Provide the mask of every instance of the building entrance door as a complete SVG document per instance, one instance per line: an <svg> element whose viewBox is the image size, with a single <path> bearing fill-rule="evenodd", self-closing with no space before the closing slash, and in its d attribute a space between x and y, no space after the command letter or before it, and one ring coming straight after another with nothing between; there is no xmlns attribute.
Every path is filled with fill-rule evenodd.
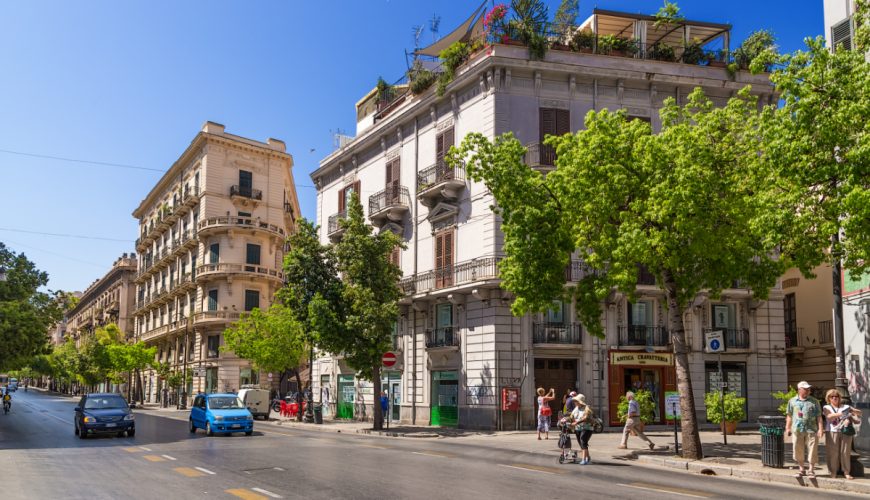
<svg viewBox="0 0 870 500"><path fill-rule="evenodd" d="M552 410L551 421L556 422L558 418L558 414L562 409L562 397L568 390L576 390L578 381L577 364L577 359L541 359L535 359L535 387L543 387L548 393L550 388L555 389L555 400L549 403ZM537 416L537 394L534 395L535 407L535 413Z"/></svg>
<svg viewBox="0 0 870 500"><path fill-rule="evenodd" d="M435 371L432 375L432 394L430 414L430 425L436 426L453 427L458 426L458 375L456 371Z"/></svg>
<svg viewBox="0 0 870 500"><path fill-rule="evenodd" d="M339 375L337 392L338 394L336 418L345 419L353 419L353 413L355 394L353 375Z"/></svg>

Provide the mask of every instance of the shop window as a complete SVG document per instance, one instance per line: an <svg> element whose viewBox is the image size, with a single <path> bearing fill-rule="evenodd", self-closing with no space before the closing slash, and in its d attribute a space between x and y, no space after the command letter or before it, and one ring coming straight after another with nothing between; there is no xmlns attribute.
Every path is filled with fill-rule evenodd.
<svg viewBox="0 0 870 500"><path fill-rule="evenodd" d="M259 383L259 373L251 368L240 368L239 385L240 388L246 385L255 385Z"/></svg>
<svg viewBox="0 0 870 500"><path fill-rule="evenodd" d="M746 397L746 368L744 363L722 363L722 372L721 377L719 371L717 362L709 362L705 364L705 386L706 392L718 391L722 382L726 384L725 391L734 393L739 397ZM748 398L744 410L748 413Z"/></svg>

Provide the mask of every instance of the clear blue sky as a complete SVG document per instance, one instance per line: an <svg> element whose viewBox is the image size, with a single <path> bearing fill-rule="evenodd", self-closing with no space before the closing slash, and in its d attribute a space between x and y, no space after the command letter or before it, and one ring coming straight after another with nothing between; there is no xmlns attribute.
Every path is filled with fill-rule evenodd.
<svg viewBox="0 0 870 500"><path fill-rule="evenodd" d="M255 1L243 2L224 0L123 2L105 1L32 1L0 3L0 150L144 167L166 171L207 119L223 123L229 132L260 140L272 137L283 139L295 160L295 177L304 217L314 218L316 194L308 175L332 149L332 134L339 129L352 135L355 130L354 103L375 84L379 75L395 82L406 70L404 49L413 47L412 25L424 25L423 44L433 41L428 26L433 14L441 17L440 34L447 34L480 3L476 0ZM0 152L0 240L16 251L23 252L50 276L51 289L82 290L106 272L116 257L132 248L138 230L131 212L160 177L160 172L78 163ZM733 0L726 2L684 0L677 2L688 19L732 23L732 46L756 28L773 29L783 50L801 49L803 36L823 34L822 0ZM661 0L602 0L597 3L580 0L581 18L588 16L593 7L653 14L661 5ZM122 240L114 241L30 234L19 231L66 234ZM560 1L549 0L553 14Z"/></svg>

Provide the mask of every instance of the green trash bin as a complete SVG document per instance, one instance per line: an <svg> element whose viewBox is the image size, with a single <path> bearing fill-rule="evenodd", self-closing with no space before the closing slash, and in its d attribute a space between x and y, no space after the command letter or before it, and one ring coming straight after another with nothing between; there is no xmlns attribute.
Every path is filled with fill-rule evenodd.
<svg viewBox="0 0 870 500"><path fill-rule="evenodd" d="M785 417L781 416L760 416L758 419L760 426L759 430L762 437L762 448L761 450L763 466L778 468L784 468L784 443Z"/></svg>
<svg viewBox="0 0 870 500"><path fill-rule="evenodd" d="M314 424L323 424L323 419L322 404L316 402L312 407L314 418Z"/></svg>

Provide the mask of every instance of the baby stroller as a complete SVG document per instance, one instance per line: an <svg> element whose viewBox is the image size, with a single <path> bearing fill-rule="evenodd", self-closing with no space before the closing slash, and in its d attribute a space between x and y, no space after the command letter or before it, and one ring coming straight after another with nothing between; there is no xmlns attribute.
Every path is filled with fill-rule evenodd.
<svg viewBox="0 0 870 500"><path fill-rule="evenodd" d="M565 462L574 463L578 463L578 456L577 451L572 450L571 437L573 430L573 423L570 416L564 416L558 420L558 426L560 429L560 436L558 442L558 446L561 451L559 459L559 464L564 464Z"/></svg>

